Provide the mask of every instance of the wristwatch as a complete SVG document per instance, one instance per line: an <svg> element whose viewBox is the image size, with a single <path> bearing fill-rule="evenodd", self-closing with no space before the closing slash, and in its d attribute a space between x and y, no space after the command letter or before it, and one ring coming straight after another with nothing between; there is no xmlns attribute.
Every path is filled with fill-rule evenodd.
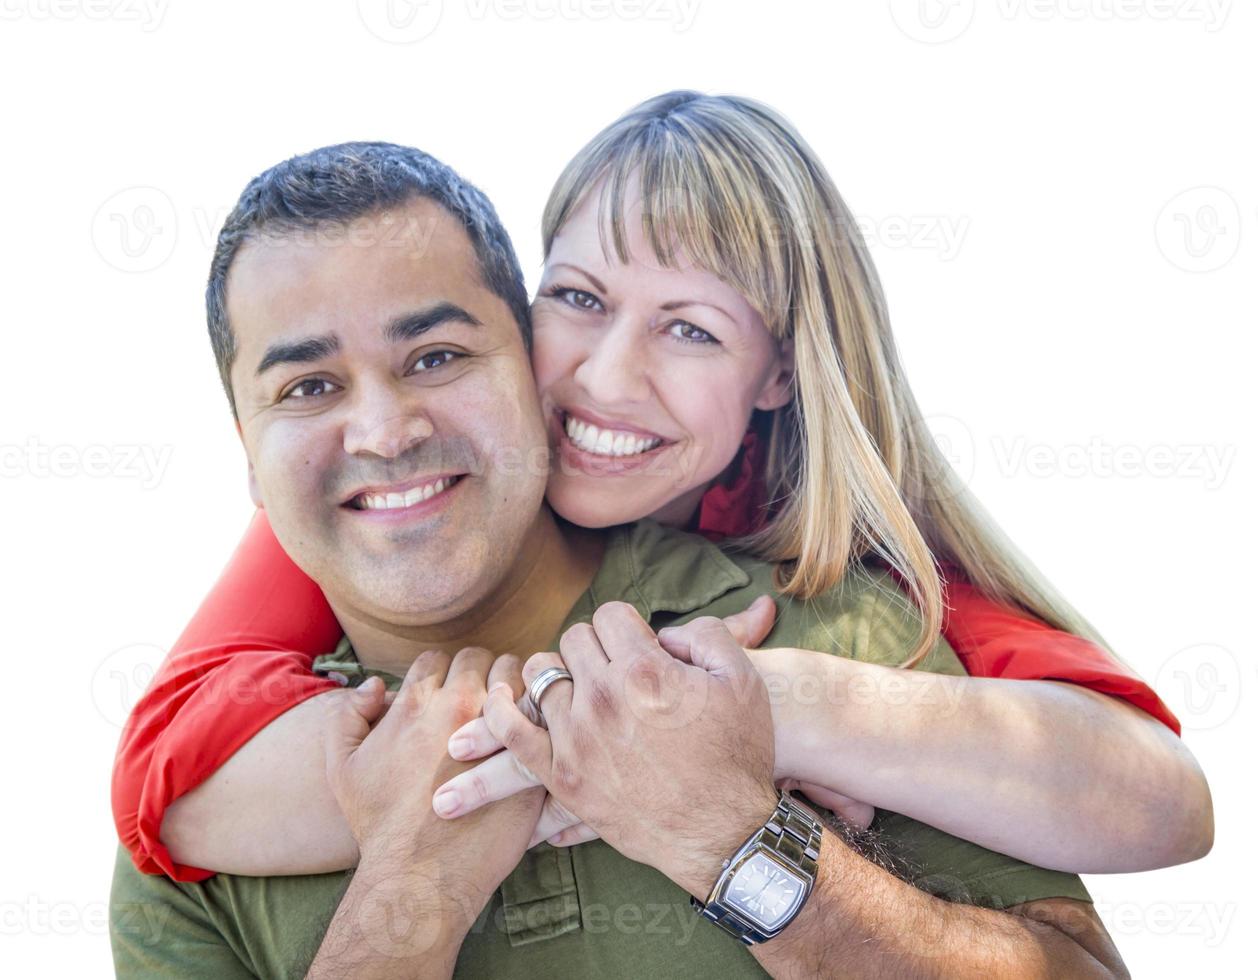
<svg viewBox="0 0 1258 980"><path fill-rule="evenodd" d="M773 814L761 829L754 833L722 867L722 871L705 904L691 896L691 902L696 911L748 945L763 942L779 934L801 910L813 887L822 835L822 825L815 815L787 793L780 791L779 802Z"/></svg>

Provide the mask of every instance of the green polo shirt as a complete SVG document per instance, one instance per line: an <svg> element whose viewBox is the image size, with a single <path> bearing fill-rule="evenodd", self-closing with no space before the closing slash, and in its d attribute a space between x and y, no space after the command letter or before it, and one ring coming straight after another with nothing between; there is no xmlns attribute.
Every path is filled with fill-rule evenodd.
<svg viewBox="0 0 1258 980"><path fill-rule="evenodd" d="M687 894L654 869L626 859L600 840L566 849L542 843L526 853L476 921L461 949L455 976L496 978L698 976L733 978L766 976L745 947L691 911ZM262 878L221 874L196 884L140 874L120 847L112 886L110 927L116 969L119 977L303 977L335 912L351 873ZM758 595L772 591L772 566L724 551L706 540L645 521L610 530L602 567L561 628L589 619L600 603L629 601L656 630L704 615L724 616L742 609ZM1051 896L1091 901L1077 876L1036 868L895 814L878 810L873 826L889 859L918 887L951 899L998 909ZM852 569L830 593L806 603L779 599L779 616L765 647L799 647L881 664L901 663L913 645L920 620L886 572L863 566ZM395 689L400 678L360 667L345 640L336 652L316 660L316 670L341 670L354 686L377 672ZM919 669L954 675L965 671L942 637Z"/></svg>

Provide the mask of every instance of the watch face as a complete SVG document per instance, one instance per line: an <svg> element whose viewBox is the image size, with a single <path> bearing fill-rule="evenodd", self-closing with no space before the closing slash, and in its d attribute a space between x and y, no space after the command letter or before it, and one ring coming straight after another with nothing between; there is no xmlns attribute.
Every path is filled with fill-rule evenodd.
<svg viewBox="0 0 1258 980"><path fill-rule="evenodd" d="M804 897L805 881L775 861L764 852L753 852L741 864L730 881L722 897L723 903L750 919L760 928L766 931L776 930L791 917Z"/></svg>

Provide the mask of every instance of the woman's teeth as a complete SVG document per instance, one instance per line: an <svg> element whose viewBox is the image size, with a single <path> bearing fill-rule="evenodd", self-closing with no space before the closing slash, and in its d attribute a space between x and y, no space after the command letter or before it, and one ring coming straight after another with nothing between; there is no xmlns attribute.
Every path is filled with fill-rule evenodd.
<svg viewBox="0 0 1258 980"><path fill-rule="evenodd" d="M663 440L659 438L640 437L634 434L599 428L568 415L565 420L565 431L570 440L582 450L592 454L608 456L632 456L652 450L661 444Z"/></svg>
<svg viewBox="0 0 1258 980"><path fill-rule="evenodd" d="M403 493L372 494L368 493L360 495L356 500L359 509L399 509L412 506L421 501L426 500L444 491L455 482L455 478L444 478L433 483L413 488Z"/></svg>

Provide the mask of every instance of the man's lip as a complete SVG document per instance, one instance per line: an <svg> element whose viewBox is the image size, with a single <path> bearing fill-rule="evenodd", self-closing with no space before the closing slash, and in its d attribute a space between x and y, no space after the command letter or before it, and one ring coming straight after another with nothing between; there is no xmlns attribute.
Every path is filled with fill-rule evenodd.
<svg viewBox="0 0 1258 980"><path fill-rule="evenodd" d="M560 405L556 409L560 416L561 428L565 426L565 416L569 416L593 425L601 429L633 433L641 437L660 440L661 444L667 444L674 441L667 438L656 432L623 422L606 419L597 414L583 408L572 408Z"/></svg>
<svg viewBox="0 0 1258 980"><path fill-rule="evenodd" d="M404 494L413 489L436 483L441 480L456 480L468 474L464 473L451 472L428 476L394 484L382 484L367 486L356 490L349 496L342 501L342 506L351 506L358 497L367 494L376 494L383 495L391 493Z"/></svg>

